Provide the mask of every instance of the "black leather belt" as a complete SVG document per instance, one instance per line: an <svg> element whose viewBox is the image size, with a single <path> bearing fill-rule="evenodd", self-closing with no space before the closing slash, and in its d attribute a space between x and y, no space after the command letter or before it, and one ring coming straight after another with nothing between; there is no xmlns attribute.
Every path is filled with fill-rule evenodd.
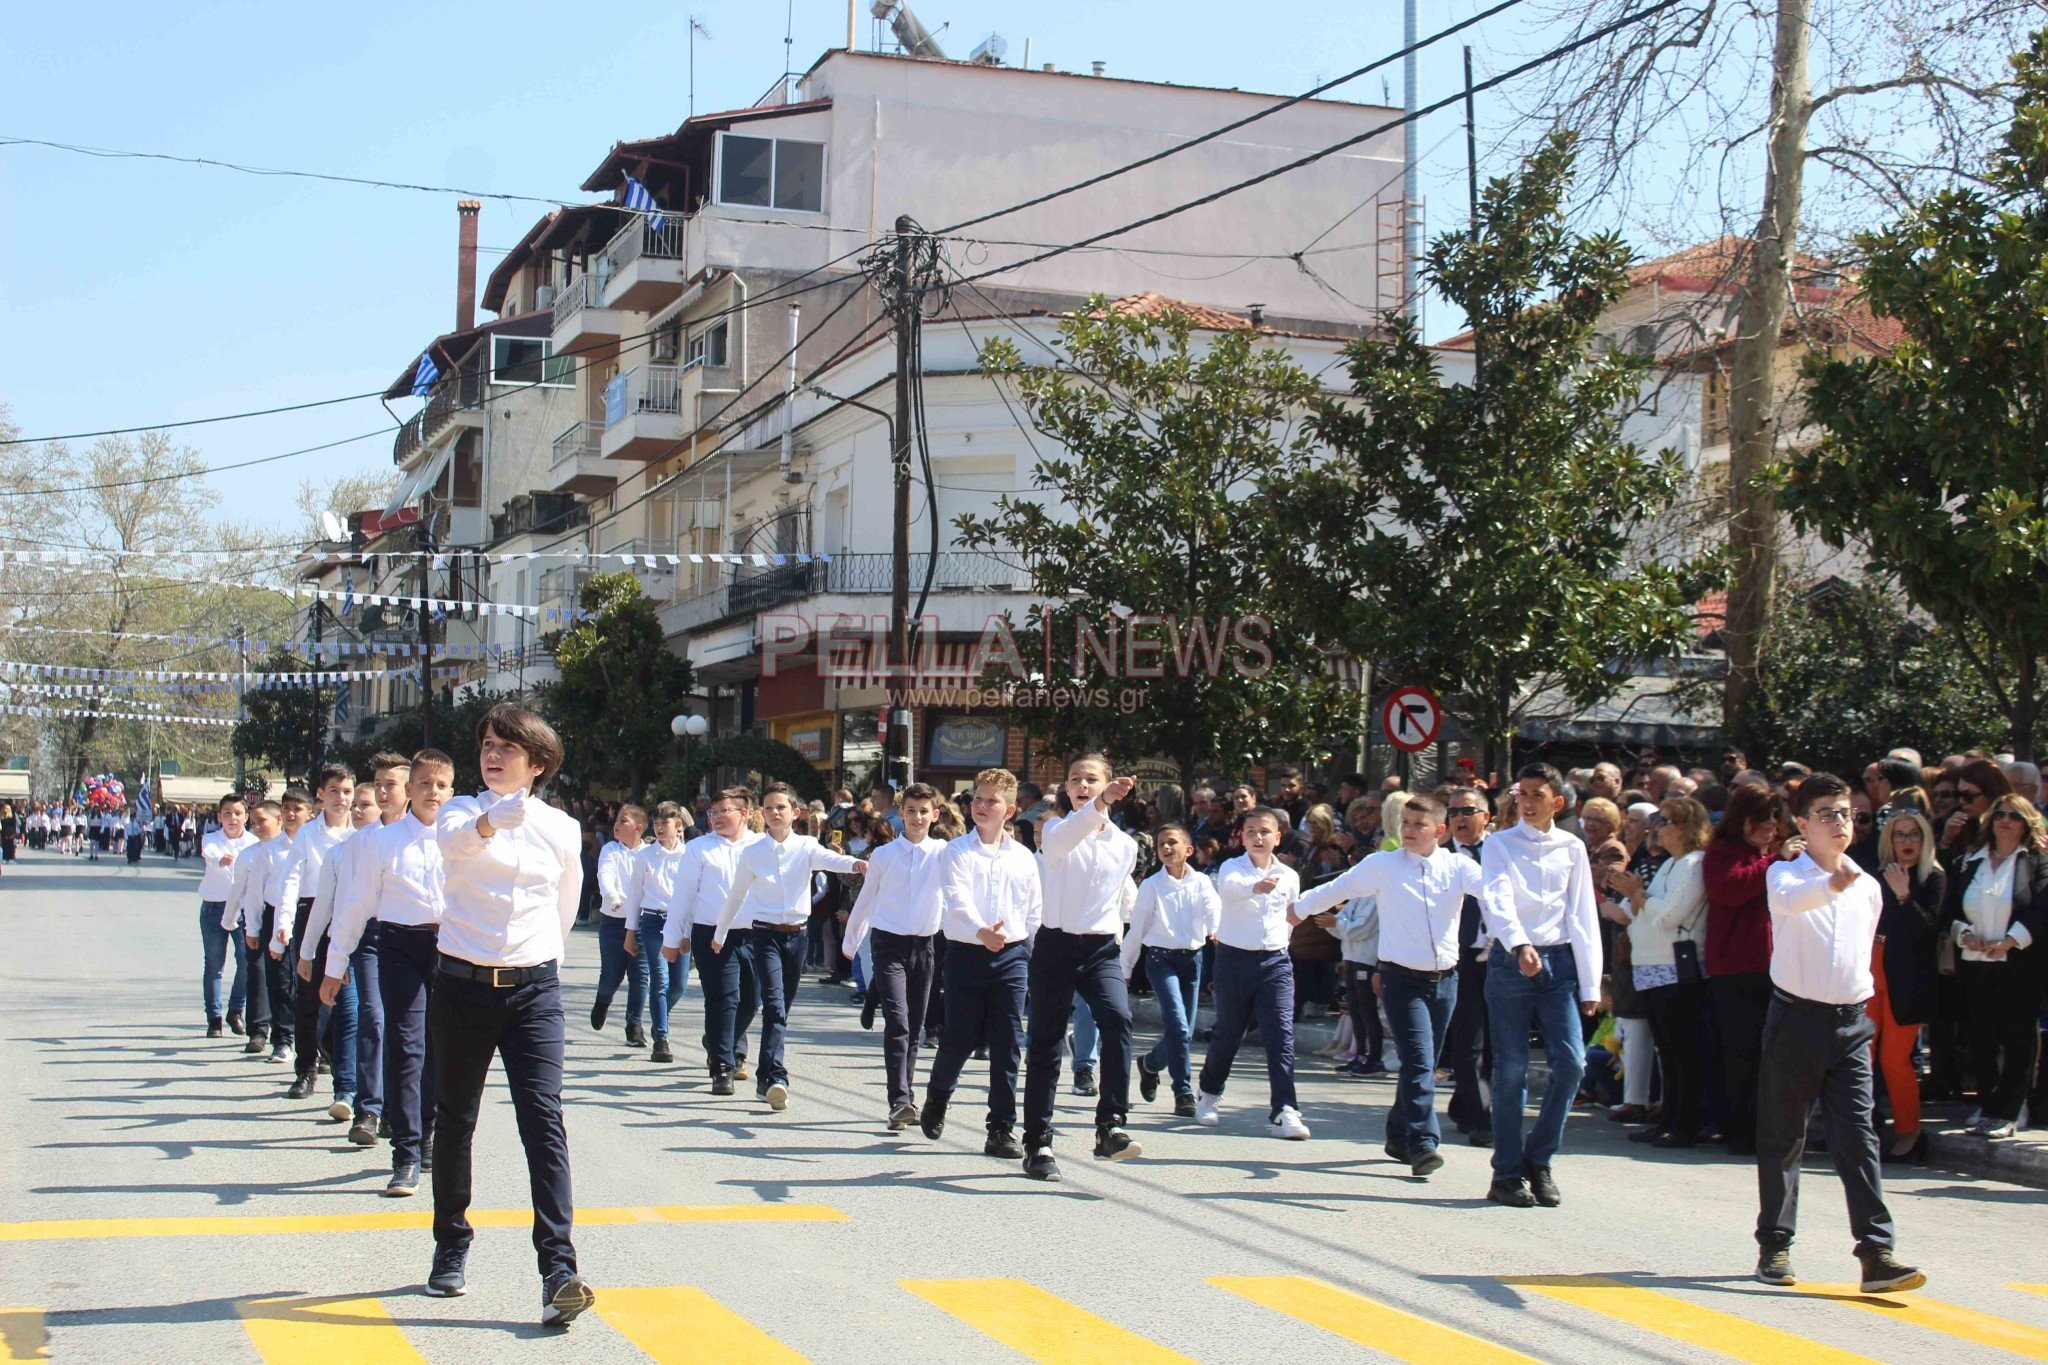
<svg viewBox="0 0 2048 1365"><path fill-rule="evenodd" d="M497 967L481 966L443 954L438 957L437 972L456 979L481 983L497 989L508 989L538 981L552 979L557 975L558 964L553 961L526 967Z"/></svg>
<svg viewBox="0 0 2048 1365"><path fill-rule="evenodd" d="M763 929L787 935L805 931L808 927L808 922L794 924L766 923L756 921L752 927L759 929Z"/></svg>
<svg viewBox="0 0 2048 1365"><path fill-rule="evenodd" d="M1843 1018L1851 1018L1865 1014L1867 1002L1840 1004L1816 1001L1797 996L1774 985L1771 992L1773 998L1791 1009L1804 1013Z"/></svg>
<svg viewBox="0 0 2048 1365"><path fill-rule="evenodd" d="M1392 961L1382 961L1377 967L1383 974L1399 976L1428 983L1438 983L1457 974L1457 967L1431 971L1420 971Z"/></svg>

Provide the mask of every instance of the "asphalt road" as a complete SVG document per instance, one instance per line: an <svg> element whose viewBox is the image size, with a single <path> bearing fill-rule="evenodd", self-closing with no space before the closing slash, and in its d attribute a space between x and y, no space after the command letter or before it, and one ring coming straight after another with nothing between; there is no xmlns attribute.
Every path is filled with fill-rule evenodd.
<svg viewBox="0 0 2048 1365"><path fill-rule="evenodd" d="M494 1082L478 1137L476 1208L503 1212L479 1231L464 1299L425 1299L428 1202L381 1199L389 1150L351 1148L317 1105L283 1098L289 1075L202 1033L195 871L151 856L139 869L39 855L7 868L0 889L0 1359L123 1361L497 1360L1286 1362L1511 1360L1968 1361L2048 1356L2048 1192L1924 1171L1890 1186L1904 1254L1930 1271L1929 1290L1890 1301L1752 1283L1753 1170L1703 1153L1642 1154L1596 1113L1576 1115L1558 1171L1564 1207L1516 1212L1485 1203L1486 1153L1454 1143L1446 1169L1425 1185L1379 1155L1387 1082L1338 1080L1320 1060L1304 1068L1303 1108L1316 1136L1291 1145L1265 1136L1259 1055L1242 1056L1221 1131L1202 1130L1155 1105L1133 1117L1146 1158L1111 1167L1089 1157L1087 1101L1062 1095L1064 1184L1046 1187L981 1154L971 1088L956 1099L953 1130L939 1145L884 1130L879 1035L864 1033L844 991L806 983L795 1010L792 1106L773 1115L747 1095L718 1100L695 1065L659 1066L587 1026L596 937L579 932L566 973L571 1022L567 1095L582 1269L600 1293L598 1309L566 1332L541 1330L521 1155L502 1085ZM1821 1158L1809 1163L1798 1270L1837 1287L1855 1276L1840 1189ZM702 1019L694 981L674 1035L693 1039Z"/></svg>

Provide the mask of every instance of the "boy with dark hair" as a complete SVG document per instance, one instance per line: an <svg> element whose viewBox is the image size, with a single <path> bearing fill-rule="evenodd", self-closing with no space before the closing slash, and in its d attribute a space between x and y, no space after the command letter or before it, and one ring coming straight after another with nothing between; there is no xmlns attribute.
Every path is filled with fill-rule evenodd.
<svg viewBox="0 0 2048 1365"><path fill-rule="evenodd" d="M873 933L873 978L869 984L870 1002L884 1019L884 1049L891 1131L899 1131L919 1121L914 1088L918 1045L924 1029L934 967L934 939L944 913L939 861L947 843L929 834L941 797L929 784L914 783L904 789L899 802L905 833L876 849L844 931L841 952L849 962L857 958L864 940Z"/></svg>
<svg viewBox="0 0 2048 1365"><path fill-rule="evenodd" d="M1221 908L1216 936L1216 1018L1211 1041L1200 1072L1195 1118L1204 1127L1220 1125L1219 1104L1236 1054L1248 1029L1256 1020L1265 1046L1269 1084L1268 1132L1283 1139L1304 1140L1311 1134L1297 1106L1294 1070L1294 978L1288 948L1292 927L1300 921L1290 910L1300 893L1299 875L1275 856L1283 830L1282 813L1259 805L1243 815L1240 830L1245 852L1223 863L1214 877Z"/></svg>
<svg viewBox="0 0 2048 1365"><path fill-rule="evenodd" d="M650 975L645 952L630 951L625 943L636 935L636 885L648 819L647 812L637 804L622 805L613 825L614 839L603 846L598 859L600 974L590 1018L592 1029L602 1031L620 982L629 983L625 1040L633 1048L647 1043L642 1021Z"/></svg>
<svg viewBox="0 0 2048 1365"><path fill-rule="evenodd" d="M234 924L222 924L234 881L234 865L241 854L259 841L246 827L247 808L240 795L223 796L215 809L219 828L205 835L201 850L204 867L199 888L203 950L202 997L208 1024L208 1037L221 1037L224 1030L242 1034L245 1001L247 961ZM223 1017L222 982L227 961L232 954L234 971Z"/></svg>
<svg viewBox="0 0 2048 1365"><path fill-rule="evenodd" d="M269 1045L274 1062L283 1063L292 1040L291 996L282 976L281 952L274 963L267 948L276 931L276 907L265 897L274 866L288 849L282 803L264 800L250 811L249 827L259 841L236 858L229 897L223 908L222 926L238 934L239 945L246 956L248 985L248 1040L244 1052L260 1056Z"/></svg>
<svg viewBox="0 0 2048 1365"><path fill-rule="evenodd" d="M325 958L325 945L307 939L308 922L325 862L356 831L349 812L355 789L355 775L346 764L329 763L318 772L315 793L319 818L309 820L291 841L280 892L280 914L289 906L292 916L292 970L296 977L299 960L316 961ZM315 990L299 990L295 980L296 1075L287 1093L289 1099L310 1097L316 1087L320 1049L332 1007L322 1005ZM347 1038L334 1038L335 1052L356 1046L352 1019ZM335 1105L347 1118L353 1107L337 1098Z"/></svg>
<svg viewBox="0 0 2048 1365"><path fill-rule="evenodd" d="M626 889L629 911L624 942L626 951L640 958L646 978L652 1033L649 1061L666 1064L674 1061L669 1042L669 1014L679 1000L688 976L685 969L661 952L667 916L674 908L687 849L683 837L683 812L678 802L662 802L656 806L653 819L654 841L639 848Z"/></svg>
<svg viewBox="0 0 2048 1365"><path fill-rule="evenodd" d="M674 902L666 917L662 938L662 954L671 963L678 961L687 940L705 999L705 1032L703 1040L713 1095L733 1095L736 1080L747 1079L746 1033L756 1010L756 984L751 935L717 947L712 940L742 853L763 836L750 830L747 820L754 801L751 788L736 786L721 790L706 810L711 836L689 842L677 879Z"/></svg>

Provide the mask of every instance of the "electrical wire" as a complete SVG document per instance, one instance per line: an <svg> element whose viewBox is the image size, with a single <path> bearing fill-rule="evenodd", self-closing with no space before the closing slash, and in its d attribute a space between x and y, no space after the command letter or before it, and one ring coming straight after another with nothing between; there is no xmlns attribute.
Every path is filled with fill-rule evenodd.
<svg viewBox="0 0 2048 1365"><path fill-rule="evenodd" d="M396 426L382 426L357 435L278 454L238 462L134 479L56 488L32 489L0 489L0 497L24 497L61 495L141 486L178 479L188 479L267 464L339 447L398 430ZM130 552L101 552L129 554Z"/></svg>

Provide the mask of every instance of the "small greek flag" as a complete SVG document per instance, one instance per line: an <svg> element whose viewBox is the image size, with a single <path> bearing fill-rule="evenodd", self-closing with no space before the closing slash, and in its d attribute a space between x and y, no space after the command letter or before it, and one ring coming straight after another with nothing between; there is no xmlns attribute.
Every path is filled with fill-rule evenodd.
<svg viewBox="0 0 2048 1365"><path fill-rule="evenodd" d="M427 396L433 385L441 376L441 372L432 360L429 353L423 352L417 364L411 390L412 396L423 397Z"/></svg>
<svg viewBox="0 0 2048 1365"><path fill-rule="evenodd" d="M640 182L628 175L626 179L626 192L624 205L627 209L647 215L647 225L650 231L658 232L662 229L665 220L659 206L649 190Z"/></svg>

